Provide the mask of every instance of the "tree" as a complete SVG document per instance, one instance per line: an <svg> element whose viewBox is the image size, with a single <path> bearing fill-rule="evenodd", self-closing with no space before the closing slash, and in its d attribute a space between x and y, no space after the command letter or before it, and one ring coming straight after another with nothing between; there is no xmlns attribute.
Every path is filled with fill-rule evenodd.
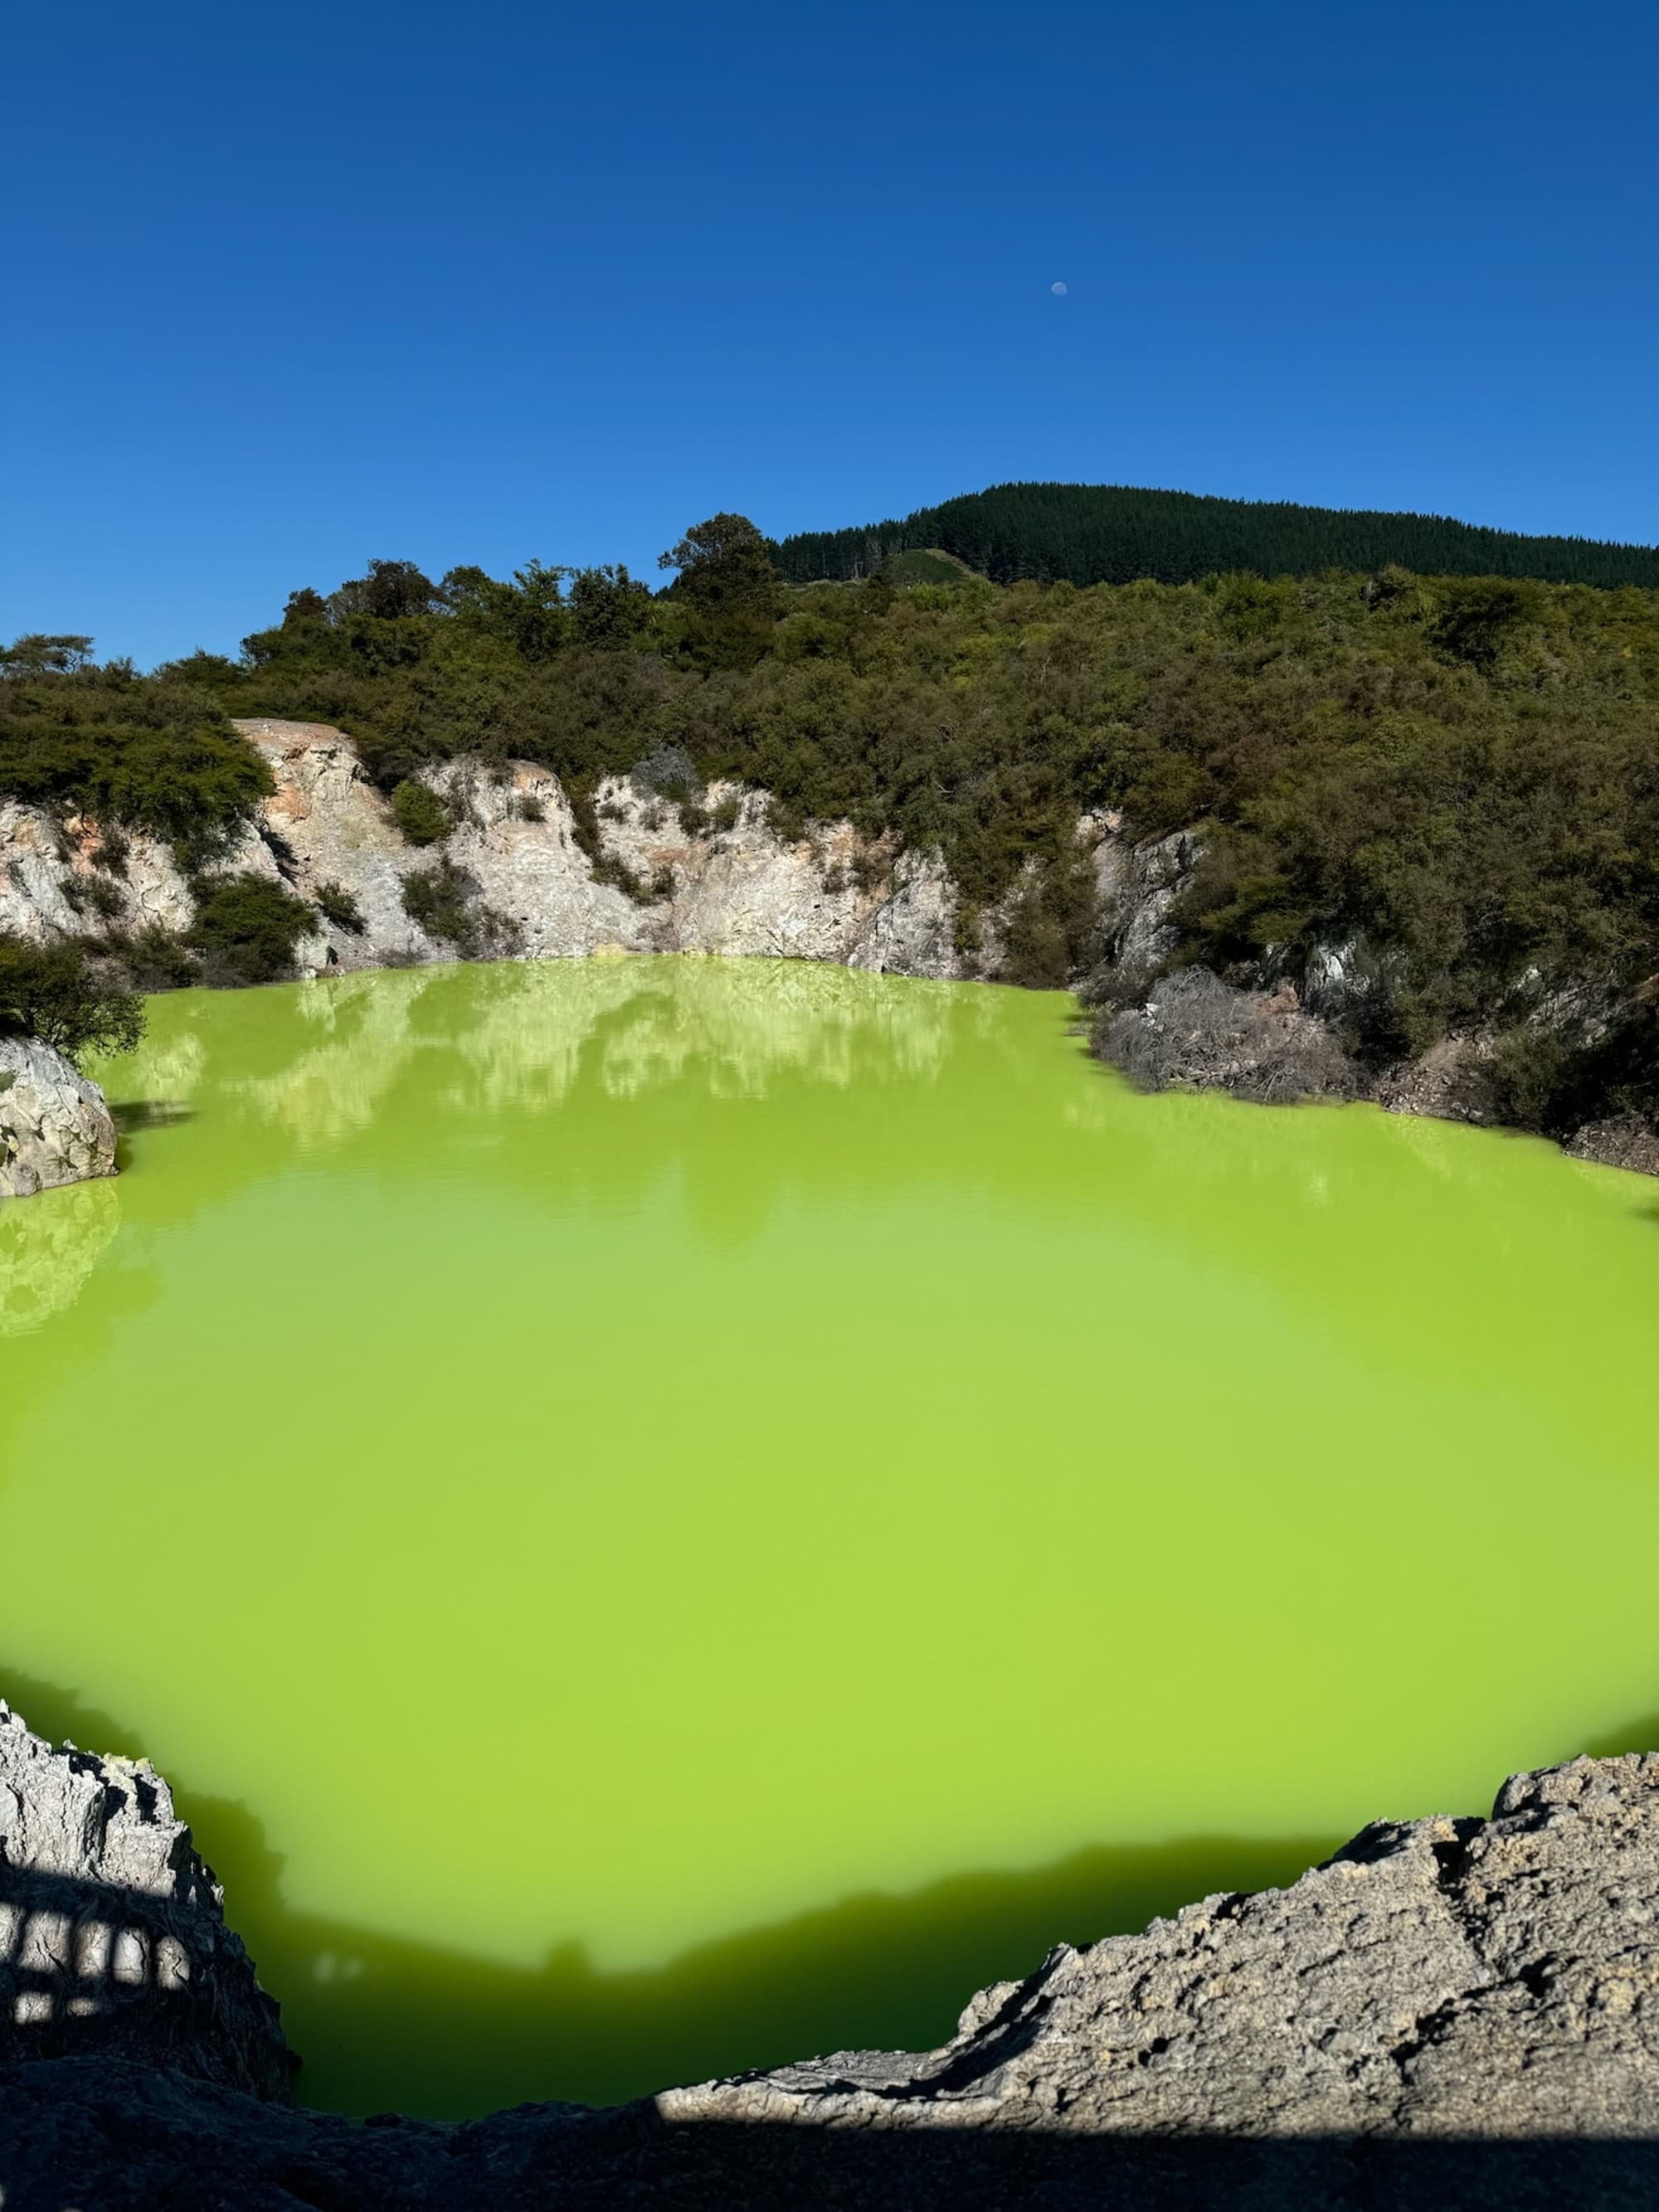
<svg viewBox="0 0 1659 2212"><path fill-rule="evenodd" d="M569 605L580 642L596 650L623 647L636 638L650 620L651 596L647 585L631 577L625 563L578 568L570 574Z"/></svg>
<svg viewBox="0 0 1659 2212"><path fill-rule="evenodd" d="M314 927L312 910L304 902L270 879L246 872L196 884L197 913L185 940L206 957L209 980L249 985L276 981L291 975L295 945Z"/></svg>
<svg viewBox="0 0 1659 2212"><path fill-rule="evenodd" d="M437 588L416 563L407 561L371 560L366 577L343 582L326 604L333 616L356 616L375 620L396 620L430 614L439 604ZM301 610L301 619L307 617L309 608Z"/></svg>
<svg viewBox="0 0 1659 2212"><path fill-rule="evenodd" d="M397 826L408 842L419 848L442 842L454 827L449 812L441 799L429 786L411 778L398 782L392 795L391 806Z"/></svg>
<svg viewBox="0 0 1659 2212"><path fill-rule="evenodd" d="M86 1051L127 1051L135 1048L143 1036L146 1017L141 998L97 979L82 949L76 945L35 945L9 934L0 936L0 1036L35 1036L72 1060Z"/></svg>
<svg viewBox="0 0 1659 2212"><path fill-rule="evenodd" d="M325 599L313 587L301 587L290 593L285 605L282 626L285 629L300 629L319 627L328 621L328 604Z"/></svg>
<svg viewBox="0 0 1659 2212"><path fill-rule="evenodd" d="M550 659L565 641L570 618L563 599L563 580L568 570L532 560L515 573L508 619L519 651L526 660L536 662Z"/></svg>
<svg viewBox="0 0 1659 2212"><path fill-rule="evenodd" d="M9 647L0 648L0 666L9 674L27 678L75 672L89 662L93 641L89 635L28 634L16 639Z"/></svg>
<svg viewBox="0 0 1659 2212"><path fill-rule="evenodd" d="M691 527L682 540L659 557L659 567L679 572L671 589L684 612L684 648L702 665L744 669L753 666L767 650L781 605L782 585L772 564L767 540L747 517L723 513Z"/></svg>

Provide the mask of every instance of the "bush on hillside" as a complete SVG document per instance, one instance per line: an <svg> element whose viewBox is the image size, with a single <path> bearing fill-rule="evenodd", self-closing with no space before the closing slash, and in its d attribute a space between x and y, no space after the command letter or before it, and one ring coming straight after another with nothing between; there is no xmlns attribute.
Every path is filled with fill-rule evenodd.
<svg viewBox="0 0 1659 2212"><path fill-rule="evenodd" d="M445 857L427 870L412 872L404 878L402 891L404 911L430 938L451 945L462 958L471 959L502 956L516 949L517 933L508 920L479 901L477 879Z"/></svg>
<svg viewBox="0 0 1659 2212"><path fill-rule="evenodd" d="M61 815L79 812L105 824L149 831L176 847L189 864L198 865L227 848L273 787L264 761L231 726L216 701L195 686L161 677L142 680L124 665L106 669L88 666L0 681L0 793Z"/></svg>
<svg viewBox="0 0 1659 2212"><path fill-rule="evenodd" d="M294 973L295 947L313 927L312 911L303 901L264 877L242 874L200 881L194 885L197 915L185 940L203 956L204 981L222 984L258 984L283 980Z"/></svg>
<svg viewBox="0 0 1659 2212"><path fill-rule="evenodd" d="M322 916L333 926L351 934L362 935L367 927L359 902L351 891L332 880L318 883L313 893L313 902Z"/></svg>
<svg viewBox="0 0 1659 2212"><path fill-rule="evenodd" d="M453 825L449 811L441 798L427 784L406 778L397 784L391 797L392 811L400 833L409 843L421 848L441 842L449 835Z"/></svg>
<svg viewBox="0 0 1659 2212"><path fill-rule="evenodd" d="M0 935L0 1036L35 1036L73 1060L88 1052L129 1051L142 1039L146 1018L142 1001L136 994L100 976L89 963L85 948L75 944L36 946L11 935Z"/></svg>

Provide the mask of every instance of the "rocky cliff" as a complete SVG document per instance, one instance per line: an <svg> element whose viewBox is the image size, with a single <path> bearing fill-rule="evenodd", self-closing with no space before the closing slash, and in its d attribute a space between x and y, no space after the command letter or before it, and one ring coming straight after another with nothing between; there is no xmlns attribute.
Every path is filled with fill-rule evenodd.
<svg viewBox="0 0 1659 2212"><path fill-rule="evenodd" d="M302 970L357 969L454 959L458 944L412 920L404 901L407 879L447 863L469 907L491 927L492 948L538 957L616 951L774 955L833 962L877 971L951 978L980 972L953 945L957 895L938 862L861 842L847 823L817 825L800 838L778 836L768 825L766 794L708 787L693 826L684 805L613 777L594 793L594 852L585 849L572 805L556 776L527 762L494 770L465 760L428 773L454 826L439 843L420 849L407 842L346 737L325 725L256 720L237 725L269 763L276 788L253 827L214 871L263 874L313 900L325 885L343 893L356 914L346 925L325 918L299 949ZM125 839L118 867L109 866L96 826L76 821L61 829L42 809L0 804L0 929L41 943L72 937L89 928L186 930L195 914L190 886L166 847L140 833Z"/></svg>
<svg viewBox="0 0 1659 2212"><path fill-rule="evenodd" d="M497 949L543 958L616 951L795 957L887 972L947 977L972 972L953 947L955 892L938 864L862 846L848 824L820 825L799 839L779 838L768 825L765 795L715 784L706 789L696 828L686 826L686 808L619 777L605 780L594 795L594 854L584 848L573 807L556 776L527 762L494 771L466 760L429 773L455 826L438 847L410 848L342 733L321 726L264 720L238 724L270 763L277 789L262 812L264 840L283 876L304 896L331 883L349 894L363 918L362 931L325 924L312 963L344 969L455 957L455 941L427 932L405 910L405 880L446 862Z"/></svg>
<svg viewBox="0 0 1659 2212"><path fill-rule="evenodd" d="M1506 1782L1490 1817L1378 1824L1287 1890L1208 1897L1142 1934L1054 1950L1028 1978L979 1992L951 2043L931 2053L848 2052L679 2090L606 2112L550 2103L453 2128L385 2118L361 2126L290 2108L280 2034L160 1779L144 1767L51 1747L0 1707L0 2186L8 2212L75 2205L360 2208L785 2204L947 2206L1334 2205L1650 2203L1659 2191L1659 1756L1580 1760Z"/></svg>
<svg viewBox="0 0 1659 2212"><path fill-rule="evenodd" d="M346 737L325 725L253 719L237 725L269 764L276 791L220 869L282 881L319 908L316 927L296 951L302 975L438 962L483 952L547 958L626 951L782 956L944 981L995 976L1013 898L959 933L957 891L938 858L860 839L846 822L779 835L765 793L715 783L688 805L625 776L601 782L582 821L556 776L531 763L459 761L426 772L452 826L429 847L410 845ZM1094 976L1107 1009L1097 1044L1140 1081L1219 1086L1259 1099L1369 1097L1390 1109L1486 1122L1503 1118L1491 1082L1492 1042L1479 1034L1444 1039L1419 1060L1364 1072L1339 1050L1334 1032L1380 985L1376 963L1363 945L1320 945L1295 987L1271 970L1199 986L1169 972L1178 943L1171 913L1200 855L1192 832L1138 843L1116 815L1101 812L1079 823L1094 872ZM100 928L183 932L195 915L191 886L164 846L140 834L121 841L116 866L96 825L0 803L0 929L42 943ZM1627 1118L1590 1124L1571 1140L1578 1157L1659 1172L1659 1134ZM1527 1018L1580 1042L1595 1033L1596 1012L1540 999Z"/></svg>
<svg viewBox="0 0 1659 2212"><path fill-rule="evenodd" d="M1097 1010L1093 1048L1146 1088L1218 1088L1256 1103L1366 1099L1392 1112L1500 1126L1508 1117L1496 1066L1500 1036L1529 1036L1538 1046L1577 1051L1596 1046L1631 1012L1581 992L1549 992L1535 970L1523 978L1490 1026L1444 1036L1417 1058L1364 1066L1341 1048L1339 1033L1363 1026L1372 1001L1389 984L1389 959L1355 942L1316 945L1292 981L1281 957L1219 977L1206 969L1175 966L1180 939L1171 915L1176 900L1193 881L1201 849L1191 831L1138 843L1124 834L1116 816L1101 816L1083 825L1094 842L1097 966L1079 988ZM1659 1132L1629 1113L1585 1123L1565 1139L1574 1157L1624 1169L1659 1174ZM1637 994L1650 1006L1659 987L1657 977Z"/></svg>

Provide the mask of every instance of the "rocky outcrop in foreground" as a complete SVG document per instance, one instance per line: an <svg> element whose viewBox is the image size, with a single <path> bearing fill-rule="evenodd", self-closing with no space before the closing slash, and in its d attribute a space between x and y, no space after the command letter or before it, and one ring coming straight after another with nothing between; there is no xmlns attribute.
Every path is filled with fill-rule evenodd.
<svg viewBox="0 0 1659 2212"><path fill-rule="evenodd" d="M6 2039L0 2045L0 2184L7 2212L82 2206L453 2208L792 2205L1246 2207L1646 2203L1659 2201L1659 1756L1589 1760L1510 1779L1490 1818L1378 1824L1288 1890L1208 1898L1139 1935L1055 1950L1029 1978L980 1992L950 2045L930 2053L846 2052L600 2111L549 2103L454 2128L383 2118L362 2126L290 2108L274 2026L159 1780L145 1768L51 1749L9 1716L0 1726L0 1867L5 1883ZM86 1929L141 1929L155 1963L141 1982L82 1969Z"/></svg>
<svg viewBox="0 0 1659 2212"><path fill-rule="evenodd" d="M273 2002L259 1988L241 1942L224 1924L222 1891L191 1848L189 1831L175 1816L167 1784L144 1762L100 1758L68 1745L56 1751L0 1700L0 2064L73 2052L133 2059L266 2097L287 2097L293 2070Z"/></svg>
<svg viewBox="0 0 1659 2212"><path fill-rule="evenodd" d="M114 1174L116 1133L103 1093L63 1056L36 1038L0 1038L0 1198L29 1195L45 1189Z"/></svg>

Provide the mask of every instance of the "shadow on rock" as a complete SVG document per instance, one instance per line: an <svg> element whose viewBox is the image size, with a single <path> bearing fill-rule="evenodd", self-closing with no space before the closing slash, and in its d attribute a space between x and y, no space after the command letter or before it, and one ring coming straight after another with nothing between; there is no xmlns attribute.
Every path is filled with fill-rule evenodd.
<svg viewBox="0 0 1659 2212"><path fill-rule="evenodd" d="M99 2067L70 2060L0 2069L0 2177L8 2212L52 2212L94 2203L106 2212L398 2212L419 2205L454 2212L1596 2212L1659 2202L1659 2145L1643 2140L1419 2141L1317 2136L1283 2138L988 2132L970 2128L892 2130L732 2123L665 2124L648 2106L592 2115L556 2112L508 2113L453 2134L405 2122L356 2128L180 2081L152 2069Z"/></svg>

